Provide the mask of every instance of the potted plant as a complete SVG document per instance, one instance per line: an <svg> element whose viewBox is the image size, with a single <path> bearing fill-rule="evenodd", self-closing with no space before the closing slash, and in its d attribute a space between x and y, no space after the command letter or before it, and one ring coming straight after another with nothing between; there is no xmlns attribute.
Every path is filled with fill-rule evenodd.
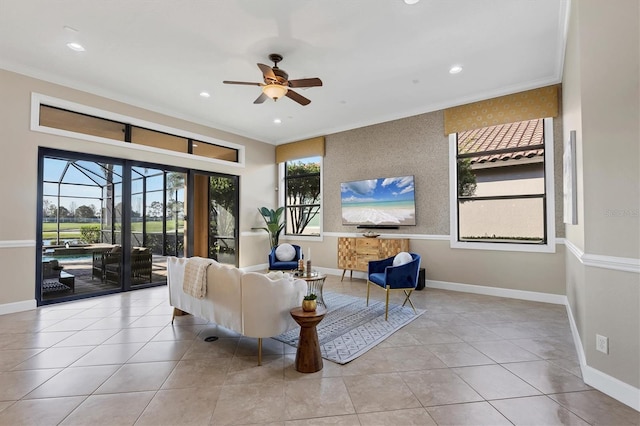
<svg viewBox="0 0 640 426"><path fill-rule="evenodd" d="M266 223L266 227L256 229L263 229L269 233L270 240L270 244L272 249L278 246L279 240L279 236L284 228L284 223L281 221L283 212L284 212L284 207L280 207L276 210L265 207L257 208Z"/></svg>
<svg viewBox="0 0 640 426"><path fill-rule="evenodd" d="M302 306L303 311L308 312L312 312L316 310L317 306L317 295L313 293L311 293L303 297Z"/></svg>

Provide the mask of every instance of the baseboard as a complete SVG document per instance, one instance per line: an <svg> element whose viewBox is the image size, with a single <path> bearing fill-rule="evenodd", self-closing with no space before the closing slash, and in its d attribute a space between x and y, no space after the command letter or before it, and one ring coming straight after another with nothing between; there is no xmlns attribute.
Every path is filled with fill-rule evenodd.
<svg viewBox="0 0 640 426"><path fill-rule="evenodd" d="M36 300L32 299L33 300L27 300L18 302L14 302L5 304L0 304L0 315L8 314L36 309L37 305Z"/></svg>
<svg viewBox="0 0 640 426"><path fill-rule="evenodd" d="M577 353L584 382L598 390L640 412L640 389L634 387L602 372L592 367L587 365L584 349L570 305L567 300L566 307L569 319L571 329Z"/></svg>
<svg viewBox="0 0 640 426"><path fill-rule="evenodd" d="M583 379L585 383L632 408L637 411L640 411L640 389L634 387L585 364L582 368Z"/></svg>
<svg viewBox="0 0 640 426"><path fill-rule="evenodd" d="M574 316L570 305L567 298L566 304L565 304L567 312L571 330L577 354L583 376L584 376L584 368L586 365L586 357L580 335L575 322Z"/></svg>
<svg viewBox="0 0 640 426"><path fill-rule="evenodd" d="M455 283L430 280L426 280L426 287L453 291L471 293L532 301L564 305L566 304L566 296L562 295L537 292L501 288L484 286Z"/></svg>

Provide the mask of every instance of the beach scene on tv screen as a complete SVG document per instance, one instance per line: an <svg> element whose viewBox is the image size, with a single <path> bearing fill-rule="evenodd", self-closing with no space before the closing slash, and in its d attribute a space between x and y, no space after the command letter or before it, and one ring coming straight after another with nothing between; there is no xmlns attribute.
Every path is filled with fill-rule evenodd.
<svg viewBox="0 0 640 426"><path fill-rule="evenodd" d="M415 225L414 176L409 176L373 179L341 183L342 221L344 225Z"/></svg>

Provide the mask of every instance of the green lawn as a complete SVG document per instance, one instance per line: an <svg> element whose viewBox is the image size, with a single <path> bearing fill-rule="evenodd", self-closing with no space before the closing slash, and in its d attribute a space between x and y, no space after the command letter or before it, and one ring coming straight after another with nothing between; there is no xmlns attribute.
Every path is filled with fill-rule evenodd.
<svg viewBox="0 0 640 426"><path fill-rule="evenodd" d="M82 226L99 226L99 224L93 224L70 222L72 223L60 223L60 239L63 240L77 239L78 240L82 238L80 230ZM57 223L43 223L43 240L52 240L56 239L57 231ZM162 233L162 221L151 221L147 223L147 233ZM142 233L142 222L134 222L132 225L132 232ZM175 232L175 221L167 221L167 232ZM178 232L184 232L184 220L178 220Z"/></svg>

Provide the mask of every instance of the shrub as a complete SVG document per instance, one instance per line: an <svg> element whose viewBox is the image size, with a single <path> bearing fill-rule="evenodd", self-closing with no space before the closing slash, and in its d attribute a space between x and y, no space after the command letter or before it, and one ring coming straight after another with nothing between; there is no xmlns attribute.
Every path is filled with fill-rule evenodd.
<svg viewBox="0 0 640 426"><path fill-rule="evenodd" d="M80 233L81 231L82 240L88 243L99 243L101 234L100 233L100 225L85 225L81 226Z"/></svg>

